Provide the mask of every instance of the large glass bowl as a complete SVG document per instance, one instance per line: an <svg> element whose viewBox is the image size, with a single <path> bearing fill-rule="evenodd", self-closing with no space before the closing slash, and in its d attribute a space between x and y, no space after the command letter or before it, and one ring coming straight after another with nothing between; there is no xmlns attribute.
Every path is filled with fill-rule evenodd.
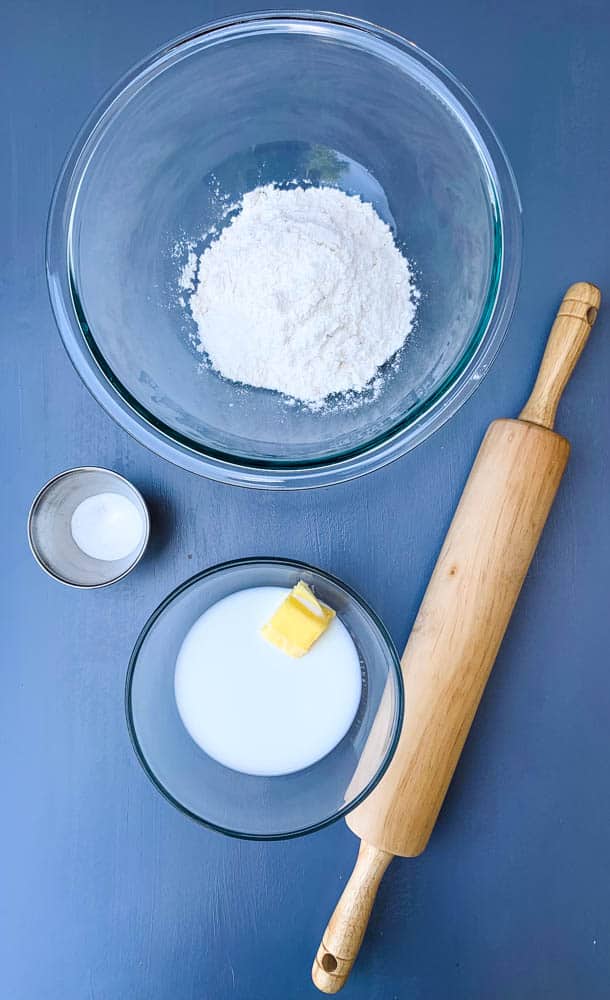
<svg viewBox="0 0 610 1000"><path fill-rule="evenodd" d="M126 694L128 726L137 755L156 787L185 814L215 829L239 837L255 839L286 839L318 829L348 812L369 793L383 775L396 746L402 721L403 693L400 664L392 642L378 617L349 587L329 575L304 564L271 559L249 559L223 564L193 577L169 595L147 622L134 648L128 672ZM359 656L362 681L361 701L351 726L341 742L322 759L300 771L269 778L230 769L206 754L193 740L182 723L175 700L174 687L176 660L183 641L194 622L213 604L235 592L254 587L292 587L301 579L313 587L318 597L334 609L351 636ZM295 662L286 657L286 669L296 669ZM306 658L297 662L306 670Z"/></svg>
<svg viewBox="0 0 610 1000"><path fill-rule="evenodd" d="M496 353L514 304L521 256L520 204L514 178L500 144L471 97L445 69L410 42L366 22L335 14L268 12L217 22L173 42L135 68L103 101L69 155L54 194L49 225L47 260L51 300L65 345L83 380L107 411L140 441L184 468L227 482L271 488L315 486L352 478L394 460L439 427L473 391ZM416 327L379 395L365 394L359 406L332 406L319 413L291 404L279 394L231 383L204 365L192 342L193 324L180 302L179 277L192 239L202 249L205 231L227 224L226 208L259 184L331 184L372 203L414 265L421 296Z"/></svg>

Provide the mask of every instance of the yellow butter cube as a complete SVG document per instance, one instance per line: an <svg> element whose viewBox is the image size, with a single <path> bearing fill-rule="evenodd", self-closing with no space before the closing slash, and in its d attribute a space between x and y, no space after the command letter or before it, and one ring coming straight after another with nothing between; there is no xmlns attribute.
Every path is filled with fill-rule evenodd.
<svg viewBox="0 0 610 1000"><path fill-rule="evenodd" d="M293 657L300 657L307 653L314 643L325 632L335 615L335 611L318 601L310 587L304 581L299 581L271 618L263 627L261 631L264 638L284 652Z"/></svg>

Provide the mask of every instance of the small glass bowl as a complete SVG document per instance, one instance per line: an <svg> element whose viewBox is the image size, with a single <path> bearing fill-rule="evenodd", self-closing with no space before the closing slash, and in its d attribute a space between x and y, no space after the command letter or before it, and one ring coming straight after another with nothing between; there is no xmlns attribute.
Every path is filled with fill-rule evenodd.
<svg viewBox="0 0 610 1000"><path fill-rule="evenodd" d="M151 449L186 469L229 483L274 489L315 487L355 478L398 458L444 423L476 388L499 348L513 308L521 261L521 209L513 173L495 134L468 92L435 60L406 39L364 21L332 13L269 11L213 23L174 41L133 69L102 102L78 139L59 178L50 213L47 247L47 272L52 305L65 346L83 381L116 421ZM352 406L338 400L317 413L274 392L230 382L204 363L194 344L195 327L178 282L193 239L198 253L231 218L231 209L250 189L267 184L333 186L373 204L414 266L421 295L416 326L378 387Z"/></svg>
<svg viewBox="0 0 610 1000"><path fill-rule="evenodd" d="M164 600L143 628L131 656L126 683L126 713L132 743L141 764L157 789L185 814L211 828L236 837L259 840L286 839L320 829L355 807L377 784L391 760L400 733L403 711L403 685L399 659L393 644L381 621L357 594L332 576L301 563L270 559L245 559L216 566L187 580ZM293 587L300 578L314 588L317 596L334 609L349 632L359 654L362 676L361 702L350 729L338 745L322 759L303 770L279 776L261 777L229 769L206 754L192 739L179 717L174 691L176 659L185 636L196 620L212 605L236 591L261 586Z"/></svg>

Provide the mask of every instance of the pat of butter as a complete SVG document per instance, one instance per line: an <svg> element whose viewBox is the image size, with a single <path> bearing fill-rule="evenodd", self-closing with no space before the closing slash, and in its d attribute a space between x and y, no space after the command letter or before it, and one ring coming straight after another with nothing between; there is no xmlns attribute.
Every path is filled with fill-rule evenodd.
<svg viewBox="0 0 610 1000"><path fill-rule="evenodd" d="M335 611L318 601L309 586L300 580L282 603L270 620L263 627L261 631L264 638L284 652L293 657L300 657L307 653L313 644L325 632L335 615Z"/></svg>

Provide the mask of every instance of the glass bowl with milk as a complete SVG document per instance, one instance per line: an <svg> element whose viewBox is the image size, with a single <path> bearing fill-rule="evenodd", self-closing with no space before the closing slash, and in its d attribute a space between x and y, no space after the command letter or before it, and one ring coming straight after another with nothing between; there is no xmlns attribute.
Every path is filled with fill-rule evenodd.
<svg viewBox="0 0 610 1000"><path fill-rule="evenodd" d="M130 734L138 758L158 790L181 811L205 825L237 837L266 840L293 837L319 829L348 812L372 790L389 764L400 732L403 710L403 693L399 659L391 639L375 613L346 584L306 564L270 559L247 559L220 565L192 577L169 595L145 624L131 656L126 685L126 709ZM337 613L330 625L305 656L294 658L267 642L260 630L298 581L306 582L318 599Z"/></svg>

